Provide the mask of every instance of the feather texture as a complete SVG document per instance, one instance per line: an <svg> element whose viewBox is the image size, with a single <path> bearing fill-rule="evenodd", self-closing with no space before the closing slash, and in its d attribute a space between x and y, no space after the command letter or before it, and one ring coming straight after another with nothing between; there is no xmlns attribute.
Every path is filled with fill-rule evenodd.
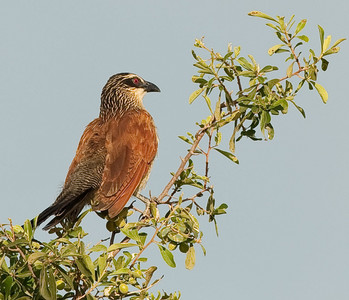
<svg viewBox="0 0 349 300"><path fill-rule="evenodd" d="M53 215L54 217L44 228L46 230L66 219L74 222L85 205L90 203L94 210L107 211L110 217L117 216L134 193L143 188L148 178L152 164L157 152L158 142L155 125L151 116L144 108L142 104L142 99L146 91L160 91L155 85L137 77L137 81L132 81L137 75L126 73L121 73L111 77L103 90L100 116L87 126L81 138L74 158L69 168L63 188L55 202L38 216L38 226ZM124 80L143 84L139 87L131 86L128 90ZM126 107L123 103L127 103Z"/></svg>

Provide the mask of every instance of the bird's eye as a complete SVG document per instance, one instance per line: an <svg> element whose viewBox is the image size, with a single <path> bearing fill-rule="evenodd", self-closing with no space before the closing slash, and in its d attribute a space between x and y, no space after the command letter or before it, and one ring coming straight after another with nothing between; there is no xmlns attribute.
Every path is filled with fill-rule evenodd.
<svg viewBox="0 0 349 300"><path fill-rule="evenodd" d="M135 85L139 85L140 83L140 82L139 78L136 77L132 79L132 81Z"/></svg>

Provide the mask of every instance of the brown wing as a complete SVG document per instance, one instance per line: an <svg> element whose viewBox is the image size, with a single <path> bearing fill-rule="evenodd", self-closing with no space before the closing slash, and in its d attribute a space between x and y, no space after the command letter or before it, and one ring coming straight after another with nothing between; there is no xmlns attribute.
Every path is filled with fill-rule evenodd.
<svg viewBox="0 0 349 300"><path fill-rule="evenodd" d="M43 222L52 215L56 216L43 229L48 229L58 223L66 217L74 221L82 209L91 199L94 193L100 186L102 179L102 175L104 168L106 154L105 143L105 132L103 124L100 119L94 119L86 128L81 138L74 158L71 164L62 190L54 203L40 214L38 220L38 224Z"/></svg>
<svg viewBox="0 0 349 300"><path fill-rule="evenodd" d="M70 180L71 175L73 174L77 166L83 162L88 161L92 159L96 156L101 156L104 161L105 151L105 133L102 121L98 117L96 119L89 123L86 127L80 139L76 152L76 154L69 168L66 178L65 183Z"/></svg>
<svg viewBox="0 0 349 300"><path fill-rule="evenodd" d="M113 119L109 121L106 137L106 150L107 152L101 186L99 192L99 204L94 208L98 210L107 210L110 217L116 216L123 208L132 195L138 188L143 186L148 176L153 161L157 151L158 142L155 128L152 117L145 110L128 112L118 119Z"/></svg>

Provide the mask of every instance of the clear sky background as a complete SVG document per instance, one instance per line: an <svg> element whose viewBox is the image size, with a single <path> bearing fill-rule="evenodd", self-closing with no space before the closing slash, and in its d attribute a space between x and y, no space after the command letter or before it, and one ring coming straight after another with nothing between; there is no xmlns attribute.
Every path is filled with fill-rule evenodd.
<svg viewBox="0 0 349 300"><path fill-rule="evenodd" d="M52 203L58 194L84 128L98 114L101 89L110 75L126 71L133 72L158 85L163 92L145 96L145 105L155 119L160 139L159 152L146 192L150 189L154 195L160 192L186 152L186 145L176 137L195 130L195 123L207 114L205 104L198 102L188 106L188 96L197 87L190 81L194 71L191 52L195 38L204 36L208 46L224 53L228 42L242 46L242 55L253 54L261 65L278 64L281 60L267 55L268 48L278 42L263 20L246 16L250 10L260 10L274 16L295 14L298 20L305 18L309 20L304 33L310 35L312 48L319 49L317 23L336 39L349 36L348 20L349 8L347 1L273 1L159 1L93 1L87 0L65 1L2 1L0 7L0 223L6 222L9 216L19 225L27 218L31 218ZM316 92L302 92L296 100L307 112L306 120L292 107L288 115L277 117L274 123L276 139L266 142L241 141L236 145L240 165L234 165L217 155L213 157L211 169L212 181L216 188L217 201L229 203L228 214L218 218L220 234L217 238L212 224L207 224L206 217L201 220L207 254L205 258L197 248L197 264L191 272L184 268L184 255L176 254L177 268L172 269L162 262L156 246L147 251L160 266L157 275L166 274L158 287L167 291L182 291L182 299L305 300L349 299L349 249L348 158L349 148L347 124L349 106L348 91L348 42L344 42L340 54L330 57L329 71L319 75L319 83L325 86L329 94L328 104L324 105ZM85 223L91 243L105 237L104 222L91 213ZM39 229L38 236L47 237Z"/></svg>

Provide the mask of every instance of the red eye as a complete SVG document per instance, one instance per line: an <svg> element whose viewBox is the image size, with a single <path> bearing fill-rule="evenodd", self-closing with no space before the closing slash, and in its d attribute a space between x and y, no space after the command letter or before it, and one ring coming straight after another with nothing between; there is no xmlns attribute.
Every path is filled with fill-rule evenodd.
<svg viewBox="0 0 349 300"><path fill-rule="evenodd" d="M135 85L138 85L140 82L141 81L137 78L133 78L132 81Z"/></svg>

